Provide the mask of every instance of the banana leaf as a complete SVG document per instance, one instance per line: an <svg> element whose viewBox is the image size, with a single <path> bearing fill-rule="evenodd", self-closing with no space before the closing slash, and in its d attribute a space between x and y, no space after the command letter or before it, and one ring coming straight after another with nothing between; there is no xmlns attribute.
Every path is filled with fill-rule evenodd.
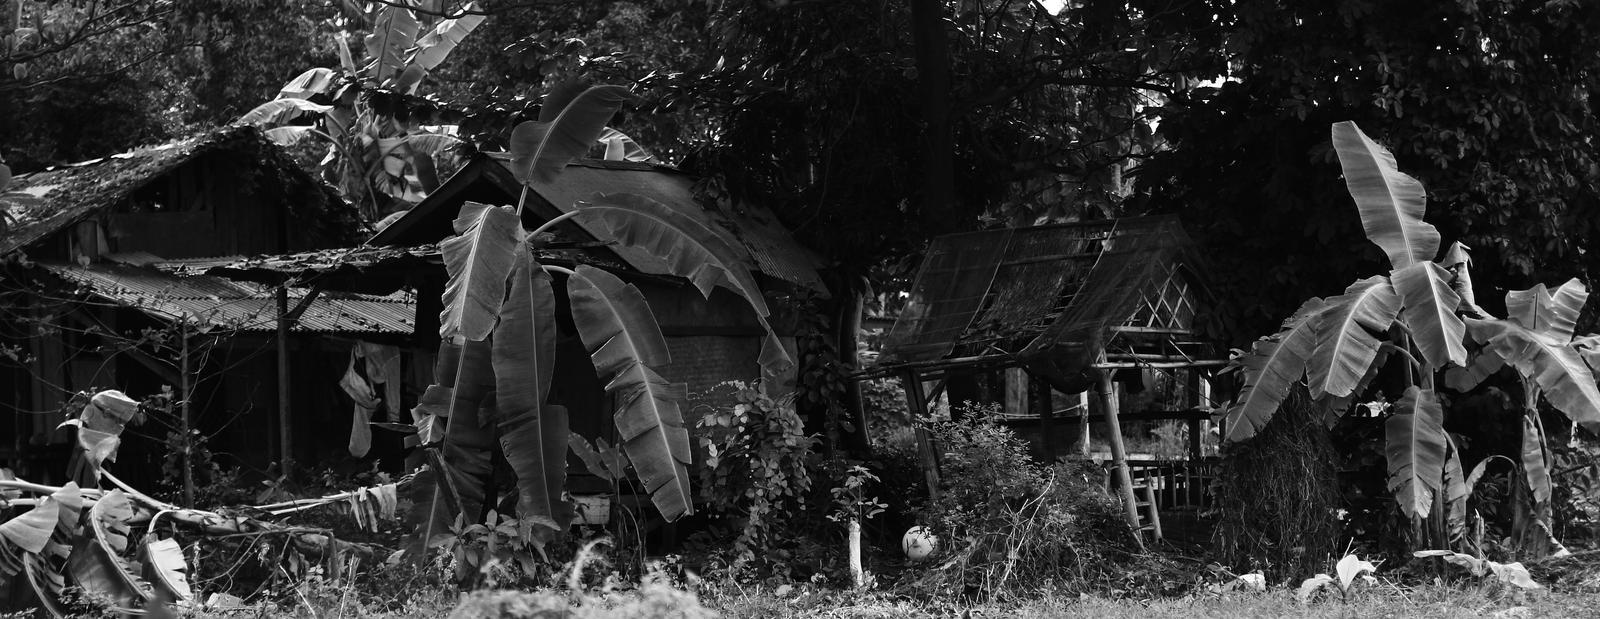
<svg viewBox="0 0 1600 619"><path fill-rule="evenodd" d="M120 555L129 549L129 522L134 514L132 502L119 490L114 490L102 496L89 511L88 530L77 538L67 562L67 568L74 581L86 591L108 599L121 608L132 608L151 599L151 592L147 584L133 574L126 562Z"/></svg>
<svg viewBox="0 0 1600 619"><path fill-rule="evenodd" d="M670 384L650 368L670 363L670 354L653 315L639 289L602 270L581 264L567 281L574 322L598 373L618 405L614 417L624 450L662 516L670 521L693 512L688 466L691 461L690 443L678 403L688 395L683 384Z"/></svg>
<svg viewBox="0 0 1600 619"><path fill-rule="evenodd" d="M254 108L238 119L235 124L256 126L266 128L278 127L305 116L325 114L333 106L318 104L305 99L295 98L283 98L268 101Z"/></svg>
<svg viewBox="0 0 1600 619"><path fill-rule="evenodd" d="M1327 307L1323 299L1315 298L1307 301L1285 325L1283 330L1271 337L1257 340L1250 351L1237 360L1243 371L1243 388L1226 414L1226 442L1236 442L1249 439L1266 426L1288 394L1290 388L1304 376L1315 348L1319 314Z"/></svg>
<svg viewBox="0 0 1600 619"><path fill-rule="evenodd" d="M146 580L156 586L161 594L156 597L164 601L190 602L193 598L193 592L187 578L188 567L181 547L175 539L159 539L153 533L146 535L142 549L144 576Z"/></svg>
<svg viewBox="0 0 1600 619"><path fill-rule="evenodd" d="M780 371L793 363L767 320L770 312L757 281L747 266L748 251L712 228L655 200L635 194L613 194L597 194L589 200L576 203L585 220L602 225L610 235L621 243L644 251L666 262L669 273L689 279L708 300L715 287L721 286L741 296L750 304L766 333L758 362L770 372Z"/></svg>
<svg viewBox="0 0 1600 619"><path fill-rule="evenodd" d="M1574 421L1585 424L1600 423L1600 392L1593 373L1570 342L1561 342L1553 337L1531 331L1510 320L1469 320L1470 330L1474 338L1484 343L1486 349L1503 358L1523 376L1538 385L1547 401Z"/></svg>
<svg viewBox="0 0 1600 619"><path fill-rule="evenodd" d="M1389 151L1366 136L1353 122L1345 121L1332 125L1332 141L1344 174L1348 190L1357 206L1364 230L1368 238L1386 253L1393 268L1397 270L1419 263L1431 261L1439 250L1441 236L1433 226L1423 221L1426 197L1422 184L1414 178L1399 171L1393 156Z"/></svg>
<svg viewBox="0 0 1600 619"><path fill-rule="evenodd" d="M1572 339L1577 319L1586 301L1588 294L1584 285L1575 278L1560 286L1553 295L1542 283L1526 290L1508 292L1506 296L1508 318L1531 331L1545 335L1554 341L1565 342Z"/></svg>
<svg viewBox="0 0 1600 619"><path fill-rule="evenodd" d="M1389 329L1400 309L1400 299L1384 276L1376 276L1353 283L1342 295L1326 299L1327 309L1321 313L1314 350L1308 367L1310 395L1319 399L1325 394L1340 397L1350 395L1362 381L1377 360L1382 342L1377 337Z"/></svg>
<svg viewBox="0 0 1600 619"><path fill-rule="evenodd" d="M444 307L440 317L440 337L447 342L457 335L471 341L482 341L492 332L506 297L508 277L514 262L518 246L526 238L520 220L512 209L469 202L464 204L457 219L453 223L457 234L441 243L440 248L449 278L442 299Z"/></svg>
<svg viewBox="0 0 1600 619"><path fill-rule="evenodd" d="M510 293L502 309L501 320L492 339L492 359L495 374L498 441L517 479L519 517L537 516L551 520L563 531L575 516L573 509L561 496L565 486L568 421L566 408L547 403L556 357L556 302L550 279L524 244L519 246L511 276Z"/></svg>
<svg viewBox="0 0 1600 619"><path fill-rule="evenodd" d="M1449 274L1440 266L1431 262L1421 262L1392 272L1392 284L1400 296L1403 307L1401 315L1424 359L1426 368L1432 370L1443 368L1448 362L1464 367L1468 361L1465 345L1465 325L1456 312L1461 299L1449 286Z"/></svg>
<svg viewBox="0 0 1600 619"><path fill-rule="evenodd" d="M487 16L475 12L479 10L474 2L468 2L460 8L461 17L443 20L430 31L418 39L416 48L412 53L408 63L430 72L444 61L453 50L474 30L486 20Z"/></svg>
<svg viewBox="0 0 1600 619"><path fill-rule="evenodd" d="M1388 490L1394 494L1403 514L1415 519L1426 518L1430 513L1435 493L1441 492L1447 446L1447 438L1442 425L1443 410L1434 392L1411 386L1394 408L1398 411L1385 422L1386 438L1385 454L1389 473Z"/></svg>
<svg viewBox="0 0 1600 619"><path fill-rule="evenodd" d="M509 141L510 151L514 157L512 171L517 180L525 184L533 182L551 182L565 167L568 162L587 153L622 104L631 98L631 92L626 87L603 85L589 88L566 104L551 121L526 121L514 127Z"/></svg>

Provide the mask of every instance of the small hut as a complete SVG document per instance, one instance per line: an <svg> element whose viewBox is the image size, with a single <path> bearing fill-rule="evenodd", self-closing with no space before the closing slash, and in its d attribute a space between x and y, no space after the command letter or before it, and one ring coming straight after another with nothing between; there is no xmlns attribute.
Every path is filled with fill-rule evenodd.
<svg viewBox="0 0 1600 619"><path fill-rule="evenodd" d="M1207 371L1227 364L1217 347L1200 336L1195 317L1205 298L1187 252L1188 240L1176 218L1160 216L973 232L939 237L931 244L905 306L889 334L879 364L868 376L900 376L914 414L925 415L931 401L963 380L987 376L992 400L1006 402L1007 421L1033 442L1035 455L1048 462L1067 455L1090 457L1090 423L1104 421L1117 486L1132 526L1161 537L1155 494L1199 491L1193 470L1159 481L1132 471L1122 425L1132 418L1186 422L1191 460L1199 460L1201 431L1210 407ZM1151 376L1163 376L1168 393L1160 410L1123 412L1125 395L1147 385ZM919 447L931 490L937 491L938 464L934 449L919 432Z"/></svg>

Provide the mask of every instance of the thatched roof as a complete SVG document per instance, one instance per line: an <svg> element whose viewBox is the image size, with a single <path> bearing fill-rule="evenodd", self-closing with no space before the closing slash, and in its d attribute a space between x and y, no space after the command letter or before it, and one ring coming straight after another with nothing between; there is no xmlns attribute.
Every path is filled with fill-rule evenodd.
<svg viewBox="0 0 1600 619"><path fill-rule="evenodd" d="M28 247L92 215L111 209L141 188L197 158L221 152L234 153L272 173L265 180L277 184L296 223L332 244L358 243L362 228L357 212L340 198L335 189L306 173L290 157L253 127L232 126L168 143L18 176L0 197L0 256Z"/></svg>
<svg viewBox="0 0 1600 619"><path fill-rule="evenodd" d="M1192 339L1198 289L1185 262L1188 240L1175 217L1142 217L1105 221L994 230L944 236L933 240L916 279L908 303L889 334L880 364L933 366L946 359L992 359L1008 363L1031 363L1044 358L1070 372L1091 362L1116 333L1155 333Z"/></svg>

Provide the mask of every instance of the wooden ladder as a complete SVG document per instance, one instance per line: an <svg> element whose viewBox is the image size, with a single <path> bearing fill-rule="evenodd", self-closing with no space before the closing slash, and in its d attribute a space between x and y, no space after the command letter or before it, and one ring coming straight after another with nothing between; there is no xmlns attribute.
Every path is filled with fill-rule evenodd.
<svg viewBox="0 0 1600 619"><path fill-rule="evenodd" d="M1151 541L1163 539L1160 515L1152 481L1148 473L1135 479L1132 486L1136 500L1135 504L1139 517L1139 523L1135 530L1136 535L1142 536L1149 532Z"/></svg>

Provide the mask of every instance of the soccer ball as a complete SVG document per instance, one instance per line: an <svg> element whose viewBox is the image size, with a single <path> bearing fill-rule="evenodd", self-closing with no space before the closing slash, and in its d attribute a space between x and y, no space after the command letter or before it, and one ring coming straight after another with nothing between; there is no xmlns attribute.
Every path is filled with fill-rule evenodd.
<svg viewBox="0 0 1600 619"><path fill-rule="evenodd" d="M904 534L902 541L902 549L908 559L914 562L923 560L937 552L939 541L936 535L928 528L924 526L914 526Z"/></svg>

